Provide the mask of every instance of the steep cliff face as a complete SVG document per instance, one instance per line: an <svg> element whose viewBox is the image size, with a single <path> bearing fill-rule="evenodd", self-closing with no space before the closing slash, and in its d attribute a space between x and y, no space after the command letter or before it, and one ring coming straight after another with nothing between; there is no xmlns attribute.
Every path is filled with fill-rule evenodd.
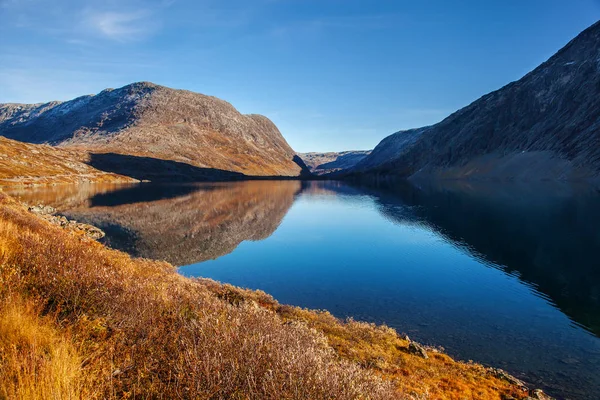
<svg viewBox="0 0 600 400"><path fill-rule="evenodd" d="M317 152L299 153L298 155L308 167L313 174L321 175L351 168L361 161L371 153L371 151L344 151L342 152L327 152L321 153Z"/></svg>
<svg viewBox="0 0 600 400"><path fill-rule="evenodd" d="M437 124L425 129L417 139L396 150L393 143L403 134L399 133L385 140L354 170L383 175L416 176L433 176L447 178L552 179L572 179L599 178L600 171L600 22L588 28L547 61L521 79L483 97Z"/></svg>
<svg viewBox="0 0 600 400"><path fill-rule="evenodd" d="M85 96L69 101L30 105L16 104L0 104L0 135L21 141L36 143L47 143L102 154L111 153L135 157L134 161L148 161L144 159L168 160L203 169L207 177L215 170L237 173L253 176L299 176L303 170L293 151L274 124L268 118L257 115L242 115L230 104L217 98L182 90L177 90L141 81L118 89L107 89L96 95ZM138 163L130 162L127 168L134 169ZM148 168L148 162L141 162L144 168Z"/></svg>

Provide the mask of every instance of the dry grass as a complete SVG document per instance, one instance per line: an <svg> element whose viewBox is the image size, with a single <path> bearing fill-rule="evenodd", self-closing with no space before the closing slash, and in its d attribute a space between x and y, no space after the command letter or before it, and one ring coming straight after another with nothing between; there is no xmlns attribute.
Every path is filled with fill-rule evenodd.
<svg viewBox="0 0 600 400"><path fill-rule="evenodd" d="M108 249L80 235L60 229L30 214L19 204L0 193L0 305L0 397L31 399L43 398L70 399L84 398L279 399L387 399L395 398L473 399L499 399L505 394L523 399L524 393L491 375L481 366L458 363L443 354L435 354L428 361L406 353L406 342L391 329L351 321L343 323L324 312L316 312L280 305L265 293L247 291L205 280L192 280L179 276L170 264L131 258L126 254Z"/></svg>
<svg viewBox="0 0 600 400"><path fill-rule="evenodd" d="M376 371L382 376L393 381L398 392L410 397L454 400L455 399L482 399L524 398L528 395L520 388L494 376L493 371L478 364L457 362L447 355L436 349L429 349L429 359L424 359L408 352L409 341L399 335L392 328L351 320L341 321L326 311L309 310L279 304L272 297L261 291L250 291L205 279L201 281L212 293L235 304L240 304L250 301L275 312L285 321L301 322L325 335L329 344L340 357L367 369Z"/></svg>
<svg viewBox="0 0 600 400"><path fill-rule="evenodd" d="M81 155L74 151L59 149L46 145L38 145L19 142L0 136L0 186L20 186L92 182L134 182L134 179L98 170L80 161Z"/></svg>
<svg viewBox="0 0 600 400"><path fill-rule="evenodd" d="M40 310L36 309L33 302L26 302L17 296L9 296L0 307L0 398L17 399L37 399L41 400L52 399L74 399L88 397L89 393L85 393L80 366L81 360L70 341L58 333L52 321L47 318L39 318Z"/></svg>

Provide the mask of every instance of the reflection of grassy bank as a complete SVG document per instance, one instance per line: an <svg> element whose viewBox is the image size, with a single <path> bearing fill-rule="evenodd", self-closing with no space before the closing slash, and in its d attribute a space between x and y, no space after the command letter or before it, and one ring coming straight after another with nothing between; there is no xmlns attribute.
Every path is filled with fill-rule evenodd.
<svg viewBox="0 0 600 400"><path fill-rule="evenodd" d="M19 204L0 194L0 398L306 398L422 398L457 399L461 398L500 399L503 395L524 398L518 388L494 377L481 366L455 362L446 355L431 352L428 360L405 352L409 343L387 328L354 322L341 323L326 312L316 312L280 305L264 293L244 290L206 280L192 280L182 277L167 263L131 258L123 253L111 250L78 234L60 229L29 213Z"/></svg>

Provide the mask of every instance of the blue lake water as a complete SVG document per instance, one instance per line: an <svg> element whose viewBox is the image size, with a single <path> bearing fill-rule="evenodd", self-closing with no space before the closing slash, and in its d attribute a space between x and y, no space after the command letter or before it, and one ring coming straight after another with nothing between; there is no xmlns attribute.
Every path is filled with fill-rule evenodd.
<svg viewBox="0 0 600 400"><path fill-rule="evenodd" d="M264 290L282 303L330 311L335 315L388 325L418 341L444 347L448 353L462 360L473 360L504 369L560 398L597 399L600 387L600 194L593 188L560 184L462 184L458 183L410 185L403 183L355 186L334 182L298 182L288 181L169 186L134 186L81 195L75 200L43 194L74 218L96 224L108 231L107 244L141 256L166 259L178 265L183 275L207 277L244 287ZM44 196L30 191L20 194L31 201Z"/></svg>

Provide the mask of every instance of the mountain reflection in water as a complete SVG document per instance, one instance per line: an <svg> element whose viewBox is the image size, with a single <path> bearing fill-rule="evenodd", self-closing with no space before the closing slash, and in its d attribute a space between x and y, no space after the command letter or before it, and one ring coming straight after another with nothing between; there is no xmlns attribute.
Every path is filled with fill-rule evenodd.
<svg viewBox="0 0 600 400"><path fill-rule="evenodd" d="M184 265L216 258L232 251L244 240L263 240L275 231L293 202L301 187L298 181L271 182L267 181L249 181L232 184L215 183L190 185L124 185L119 186L87 185L83 192L72 191L73 186L53 187L50 193L39 189L35 191L19 190L10 193L30 204L42 203L56 207L69 218L99 227L106 232L105 244L136 256L167 261L175 265Z"/></svg>
<svg viewBox="0 0 600 400"><path fill-rule="evenodd" d="M407 217L396 211L399 202L411 207L418 220L489 265L517 277L545 295L575 322L600 337L600 228L600 195L595 188L584 185L573 185L549 182L536 184L526 183L495 184L487 183L470 184L458 181L449 181L442 184L425 183L417 189L405 186L384 185L379 195L375 194L382 213L393 220L400 221Z"/></svg>

